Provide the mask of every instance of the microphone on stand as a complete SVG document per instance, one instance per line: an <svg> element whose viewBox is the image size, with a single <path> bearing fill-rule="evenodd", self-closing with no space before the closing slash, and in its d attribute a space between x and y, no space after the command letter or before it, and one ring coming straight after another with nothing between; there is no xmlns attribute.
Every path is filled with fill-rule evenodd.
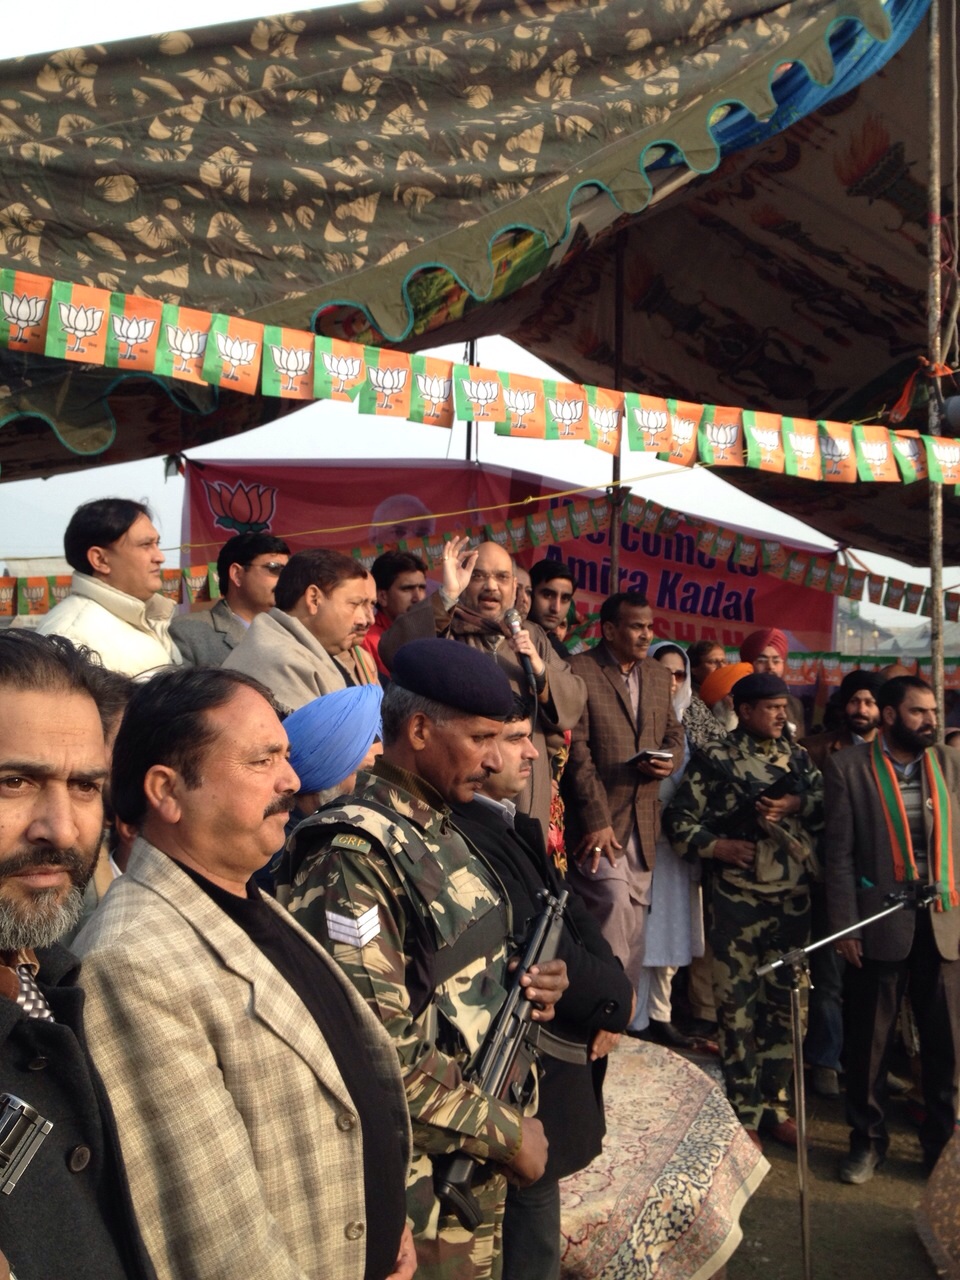
<svg viewBox="0 0 960 1280"><path fill-rule="evenodd" d="M537 700L537 683L530 657L525 654L516 654L526 676L534 701L535 707ZM522 629L522 620L518 611L514 608L509 608L504 615L504 619L513 637L518 636Z"/></svg>

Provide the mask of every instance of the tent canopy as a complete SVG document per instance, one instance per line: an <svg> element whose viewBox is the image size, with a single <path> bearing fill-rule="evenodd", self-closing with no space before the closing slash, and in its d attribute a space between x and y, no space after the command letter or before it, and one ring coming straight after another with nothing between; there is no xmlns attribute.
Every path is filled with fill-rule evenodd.
<svg viewBox="0 0 960 1280"><path fill-rule="evenodd" d="M359 341L420 348L468 336L504 332L581 383L614 384L614 232L624 230L628 319L623 374L626 388L816 417L860 417L891 401L925 345L923 43L913 40L880 72L922 18L927 0L795 0L773 9L751 0L704 8L700 0L553 0L550 4L464 0L440 6L380 1L17 59L0 65L0 266ZM289 403L1 350L0 475L6 480L177 450L245 430L290 409ZM786 507L818 486L782 481L776 493ZM768 500L768 476L736 477Z"/></svg>

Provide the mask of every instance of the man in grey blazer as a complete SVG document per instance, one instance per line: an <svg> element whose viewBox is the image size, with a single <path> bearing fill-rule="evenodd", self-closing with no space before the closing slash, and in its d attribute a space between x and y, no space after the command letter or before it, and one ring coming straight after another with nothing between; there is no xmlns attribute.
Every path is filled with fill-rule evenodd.
<svg viewBox="0 0 960 1280"><path fill-rule="evenodd" d="M112 796L117 815L140 831L125 875L115 883L76 945L85 958L89 1037L112 1098L143 1235L160 1280L235 1280L242 1275L288 1280L410 1280L416 1261L405 1217L404 1184L410 1149L409 1120L393 1043L334 962L275 902L259 895L251 878L279 846L298 786L285 735L265 688L249 677L219 668L164 673L136 691L115 745Z"/></svg>
<svg viewBox="0 0 960 1280"><path fill-rule="evenodd" d="M888 1063L900 1003L907 984L920 1038L925 1117L920 1132L925 1167L931 1170L955 1128L960 1057L960 921L953 870L960 858L960 752L936 744L937 704L932 688L916 676L890 679L875 695L882 722L875 741L831 754L824 767L826 826L825 850L827 901L831 931L840 931L886 908L888 893L938 883L941 890L933 906L901 910L836 943L837 952L847 961L844 1014L850 1152L839 1168L841 1182L865 1183L883 1162L888 1142L885 1120Z"/></svg>
<svg viewBox="0 0 960 1280"><path fill-rule="evenodd" d="M230 538L222 547L216 560L220 598L211 608L177 616L170 624L170 630L185 663L196 666L220 666L243 637L254 618L272 608L275 602L274 591L279 574L289 559L289 548L283 540L268 533L243 533Z"/></svg>

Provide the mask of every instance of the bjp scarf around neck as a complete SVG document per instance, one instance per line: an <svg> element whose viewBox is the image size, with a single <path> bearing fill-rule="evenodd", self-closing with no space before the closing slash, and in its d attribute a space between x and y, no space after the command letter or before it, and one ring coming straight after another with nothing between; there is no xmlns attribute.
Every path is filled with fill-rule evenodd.
<svg viewBox="0 0 960 1280"><path fill-rule="evenodd" d="M897 775L892 762L882 748L882 735L878 732L870 746L872 771L877 787L893 854L895 879L899 882L919 879L911 835ZM932 855L935 860L935 880L941 887L941 893L936 905L937 910L945 911L960 904L954 875L952 813L948 789L939 761L934 751L928 747L923 753L922 761L933 811L933 830Z"/></svg>

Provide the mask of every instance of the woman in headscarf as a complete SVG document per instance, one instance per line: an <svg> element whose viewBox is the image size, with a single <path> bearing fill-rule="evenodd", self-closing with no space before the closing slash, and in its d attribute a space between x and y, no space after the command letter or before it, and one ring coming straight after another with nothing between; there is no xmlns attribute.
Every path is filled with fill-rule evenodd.
<svg viewBox="0 0 960 1280"><path fill-rule="evenodd" d="M693 956L704 954L704 932L699 880L701 868L689 864L675 854L662 833L656 841L656 855L651 892L651 908L646 928L644 965L638 985L636 1013L630 1029L636 1032L646 1032L645 1038L677 1048L691 1048L695 1041L681 1032L672 1024L671 985L676 969L689 964ZM675 713L681 722L692 697L692 683L688 656L679 645L665 641L651 644L648 655L670 669L674 687L673 700ZM682 762L678 769L660 784L660 802L665 806L678 786L690 759L690 747L687 741Z"/></svg>

